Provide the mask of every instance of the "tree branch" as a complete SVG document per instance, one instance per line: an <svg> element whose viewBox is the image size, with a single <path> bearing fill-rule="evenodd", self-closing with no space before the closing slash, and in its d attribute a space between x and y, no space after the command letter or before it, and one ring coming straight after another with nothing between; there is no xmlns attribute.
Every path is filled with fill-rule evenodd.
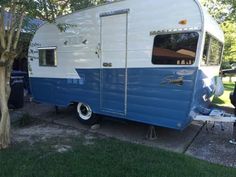
<svg viewBox="0 0 236 177"><path fill-rule="evenodd" d="M6 66L6 62L0 61L0 67L2 67Z"/></svg>
<svg viewBox="0 0 236 177"><path fill-rule="evenodd" d="M17 47L19 40L22 28L22 26L24 18L24 14L22 13L20 16L20 21L18 26L16 35L13 47L13 50L16 50L17 48Z"/></svg>
<svg viewBox="0 0 236 177"><path fill-rule="evenodd" d="M16 5L14 1L11 1L10 4L9 9L10 7L9 11L8 16L9 14L9 18L6 20L8 20L7 23L7 34L8 32L7 37L9 35L11 28L16 24L14 24L16 21L15 17L16 9Z"/></svg>
<svg viewBox="0 0 236 177"><path fill-rule="evenodd" d="M15 31L15 28L11 28L8 33L8 37L6 38L8 38L7 43L6 51L10 52L11 47L12 43L12 39Z"/></svg>
<svg viewBox="0 0 236 177"><path fill-rule="evenodd" d="M49 19L49 15L48 11L47 4L46 0L43 0L43 6L45 13L47 19Z"/></svg>
<svg viewBox="0 0 236 177"><path fill-rule="evenodd" d="M61 6L61 10L57 13L58 17L59 15L63 15L63 12L67 6L69 4L70 0L68 0Z"/></svg>
<svg viewBox="0 0 236 177"><path fill-rule="evenodd" d="M6 48L5 33L5 23L4 19L5 13L5 8L2 4L1 8L0 21L0 38L1 46L4 50Z"/></svg>
<svg viewBox="0 0 236 177"><path fill-rule="evenodd" d="M17 15L16 5L18 4L14 3L16 4L12 4L10 11L12 16L11 23L11 25L9 29L8 28L8 33L7 38L8 38L7 42L7 46L6 51L10 52L12 45L13 41L13 37L16 30L18 21L17 22L17 17L18 13Z"/></svg>
<svg viewBox="0 0 236 177"><path fill-rule="evenodd" d="M55 9L50 0L48 0L49 8L51 12L50 12L52 20L55 21Z"/></svg>

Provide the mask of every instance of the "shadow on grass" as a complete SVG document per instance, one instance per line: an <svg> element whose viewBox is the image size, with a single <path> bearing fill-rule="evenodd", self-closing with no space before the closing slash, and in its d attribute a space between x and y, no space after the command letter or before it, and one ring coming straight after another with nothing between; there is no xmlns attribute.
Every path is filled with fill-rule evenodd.
<svg viewBox="0 0 236 177"><path fill-rule="evenodd" d="M227 83L225 84L224 85L225 91L230 91L230 92L234 90L234 88L235 84L233 83Z"/></svg>
<svg viewBox="0 0 236 177"><path fill-rule="evenodd" d="M225 104L225 101L217 97L214 97L213 102L213 103L218 104Z"/></svg>
<svg viewBox="0 0 236 177"><path fill-rule="evenodd" d="M224 83L224 85L225 91L223 95L219 97L214 97L213 102L215 104L228 106L232 106L230 102L230 97L229 99L230 92L233 92L234 90L235 83L231 83L227 82L228 83Z"/></svg>

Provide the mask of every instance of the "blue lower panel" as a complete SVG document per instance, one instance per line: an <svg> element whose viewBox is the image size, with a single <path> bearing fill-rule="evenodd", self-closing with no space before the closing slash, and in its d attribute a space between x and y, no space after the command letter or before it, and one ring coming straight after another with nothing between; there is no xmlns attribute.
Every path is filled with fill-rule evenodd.
<svg viewBox="0 0 236 177"><path fill-rule="evenodd" d="M95 112L100 112L100 70L81 70L77 73L79 73L80 79L65 79L43 78L30 78L30 83L34 99L38 101L55 105L63 106L67 106L72 102L78 102L80 101L88 104L92 107Z"/></svg>
<svg viewBox="0 0 236 177"><path fill-rule="evenodd" d="M128 69L128 78L127 117L132 120L137 120L141 122L153 124L176 129L182 129L186 127L190 121L189 114L191 107L190 108L193 97L193 94L197 70L196 68L151 68L147 69ZM179 80L182 80L182 82L175 82Z"/></svg>
<svg viewBox="0 0 236 177"><path fill-rule="evenodd" d="M107 70L93 69L76 69L81 79L60 79L38 78L30 78L33 96L36 100L56 105L65 106L73 102L83 102L89 104L95 113L118 117L145 123L167 127L177 129L182 129L186 127L190 121L189 114L193 98L194 86L197 70L196 68L162 68L147 68L145 69L128 69L127 98L127 111L126 116L122 116L125 110L125 106L124 102L125 98L125 80L124 69L111 69ZM182 84L172 82L179 79L183 81ZM100 80L102 81L100 85Z"/></svg>
<svg viewBox="0 0 236 177"><path fill-rule="evenodd" d="M104 69L100 72L102 72L101 77L102 78L101 81L101 110L104 111L110 112L114 112L118 114L124 114L125 112L125 69Z"/></svg>

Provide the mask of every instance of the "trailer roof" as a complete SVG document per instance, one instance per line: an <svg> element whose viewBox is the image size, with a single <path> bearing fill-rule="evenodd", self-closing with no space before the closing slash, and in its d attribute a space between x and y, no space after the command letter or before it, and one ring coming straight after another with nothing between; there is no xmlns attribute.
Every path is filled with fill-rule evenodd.
<svg viewBox="0 0 236 177"><path fill-rule="evenodd" d="M204 19L204 26L205 30L216 38L223 43L224 43L224 33L220 26L214 18L210 15L205 7L202 7Z"/></svg>
<svg viewBox="0 0 236 177"><path fill-rule="evenodd" d="M199 14L201 17L202 22L202 27L201 27L203 31L206 31L222 42L224 42L224 34L222 30L219 25L211 16L203 6L199 0L192 0L193 3L196 3L199 9ZM106 10L106 8L105 6L118 3L121 2L128 1L130 0L116 0L108 2L102 4L90 7L75 11L75 12L61 16L60 16L56 19L59 20L63 18L74 14L81 13L82 13L88 10L101 7L105 7ZM47 24L47 21L46 23L43 24ZM188 1L190 0L186 0Z"/></svg>

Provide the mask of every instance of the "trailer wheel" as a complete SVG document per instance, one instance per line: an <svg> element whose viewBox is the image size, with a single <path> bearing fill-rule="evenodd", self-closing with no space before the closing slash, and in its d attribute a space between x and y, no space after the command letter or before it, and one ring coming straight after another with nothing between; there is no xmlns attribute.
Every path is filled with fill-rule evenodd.
<svg viewBox="0 0 236 177"><path fill-rule="evenodd" d="M89 105L82 103L78 103L77 108L78 118L80 122L84 124L91 125L97 123L98 119L96 116L92 111L92 110Z"/></svg>

